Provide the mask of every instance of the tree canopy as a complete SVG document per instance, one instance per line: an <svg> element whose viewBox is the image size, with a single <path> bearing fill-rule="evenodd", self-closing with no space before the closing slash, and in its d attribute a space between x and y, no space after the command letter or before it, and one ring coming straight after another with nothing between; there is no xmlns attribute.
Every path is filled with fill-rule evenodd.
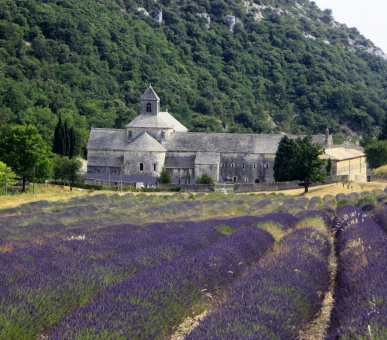
<svg viewBox="0 0 387 340"><path fill-rule="evenodd" d="M18 182L16 181L17 177L16 174L12 171L10 167L8 167L5 163L1 162L0 162L0 195L4 194L3 193L3 190L5 186L5 185L10 186L15 184ZM6 168L7 166L7 170Z"/></svg>
<svg viewBox="0 0 387 340"><path fill-rule="evenodd" d="M302 139L298 137L295 141L285 136L281 140L276 155L274 165L274 177L276 181L291 181L296 180L301 181L299 185L304 186L306 193L311 183L324 183L326 175L322 170L322 167L327 161L318 157L324 154L324 150L320 144L312 144L310 136L307 136Z"/></svg>
<svg viewBox="0 0 387 340"><path fill-rule="evenodd" d="M54 178L59 179L65 182L68 182L70 186L70 191L75 183L79 183L83 181L83 177L80 173L82 167L82 163L80 159L74 157L70 159L66 156L60 157L56 155L54 163Z"/></svg>
<svg viewBox="0 0 387 340"><path fill-rule="evenodd" d="M26 181L36 176L36 178L42 179L51 177L53 168L52 157L53 156L49 147L38 132L37 128L31 125L21 126L17 125L4 128L1 133L0 138L0 160L9 165L16 174L21 177L23 184L23 191L25 191L25 185Z"/></svg>
<svg viewBox="0 0 387 340"><path fill-rule="evenodd" d="M159 177L157 179L157 183L164 184L171 184L173 182L172 177L170 173L167 169L163 168L161 172Z"/></svg>
<svg viewBox="0 0 387 340"><path fill-rule="evenodd" d="M375 169L383 165L387 164L387 140L382 140L380 141L376 141L372 143L367 145L364 150L364 152L366 156L366 160L371 169Z"/></svg>
<svg viewBox="0 0 387 340"><path fill-rule="evenodd" d="M74 130L76 143L75 154L80 155L85 148L90 127L122 128L139 113L139 97L151 83L162 100L162 109L167 109L191 131L258 133L284 132L293 133L321 133L327 125L333 133L341 133L341 125L345 124L354 130L362 132L381 124L387 108L387 62L378 56L367 52L377 49L355 29L335 24L331 13L320 10L312 1L298 0L299 7L294 5L294 1L272 0L258 0L259 4L268 8L259 10L250 4L238 0L218 1L201 1L185 0L177 2L166 0L156 2L141 0L99 0L31 1L0 0L0 124L34 125L47 143L52 147L54 140L54 131L60 117ZM150 14L155 6L163 12L163 22L158 24L151 16L139 11L139 6ZM232 28L226 18L230 14L242 20ZM197 13L208 14L210 22ZM263 19L256 20L258 10Z"/></svg>
<svg viewBox="0 0 387 340"><path fill-rule="evenodd" d="M202 177L198 177L196 181L196 184L214 184L214 182L212 178L212 177L207 174L203 174L203 176Z"/></svg>

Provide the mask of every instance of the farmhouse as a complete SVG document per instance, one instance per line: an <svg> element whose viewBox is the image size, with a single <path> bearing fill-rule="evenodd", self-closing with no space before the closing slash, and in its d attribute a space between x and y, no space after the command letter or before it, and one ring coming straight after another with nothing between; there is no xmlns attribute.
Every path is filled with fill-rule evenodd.
<svg viewBox="0 0 387 340"><path fill-rule="evenodd" d="M269 183L274 182L273 169L275 154L282 135L276 134L240 134L218 133L192 133L168 112L160 112L160 99L150 85L141 98L141 113L123 129L110 129L92 128L88 144L88 173L104 173L158 177L163 168L167 169L174 178L184 178L189 175L192 181L206 173L216 181L224 181L254 183L265 182ZM327 129L326 133L312 136L312 142L321 144L325 149L333 148L332 137ZM291 139L299 136L290 135Z"/></svg>

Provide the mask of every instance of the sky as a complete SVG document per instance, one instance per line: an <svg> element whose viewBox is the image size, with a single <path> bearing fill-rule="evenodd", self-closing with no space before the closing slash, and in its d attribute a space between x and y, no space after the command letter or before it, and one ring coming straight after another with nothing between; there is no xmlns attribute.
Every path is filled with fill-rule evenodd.
<svg viewBox="0 0 387 340"><path fill-rule="evenodd" d="M387 54L387 22L386 18L387 12L387 0L313 0L319 8L323 10L328 8L332 9L333 15L336 21L346 24L349 27L356 27L362 35L373 42L376 46L381 48Z"/></svg>

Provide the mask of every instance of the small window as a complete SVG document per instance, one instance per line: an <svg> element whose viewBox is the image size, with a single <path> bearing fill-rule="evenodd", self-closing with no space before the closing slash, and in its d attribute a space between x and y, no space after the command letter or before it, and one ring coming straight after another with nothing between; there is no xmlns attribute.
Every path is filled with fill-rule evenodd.
<svg viewBox="0 0 387 340"><path fill-rule="evenodd" d="M245 163L244 164L243 162L242 167L245 168Z"/></svg>
<svg viewBox="0 0 387 340"><path fill-rule="evenodd" d="M152 107L151 103L147 103L146 106L146 112L147 112L151 113L152 111Z"/></svg>
<svg viewBox="0 0 387 340"><path fill-rule="evenodd" d="M128 133L128 138L132 138L132 131L129 130Z"/></svg>
<svg viewBox="0 0 387 340"><path fill-rule="evenodd" d="M234 183L235 182L237 181L237 177L235 175L233 178Z"/></svg>
<svg viewBox="0 0 387 340"><path fill-rule="evenodd" d="M142 163L140 163L140 171L143 171L144 169L144 164Z"/></svg>
<svg viewBox="0 0 387 340"><path fill-rule="evenodd" d="M154 171L158 171L157 163L154 163Z"/></svg>
<svg viewBox="0 0 387 340"><path fill-rule="evenodd" d="M244 181L247 182L248 182L248 177L245 177Z"/></svg>
<svg viewBox="0 0 387 340"><path fill-rule="evenodd" d="M234 163L231 163L231 168L235 167L234 166Z"/></svg>
<svg viewBox="0 0 387 340"><path fill-rule="evenodd" d="M269 168L269 164L267 162L264 167L267 168Z"/></svg>
<svg viewBox="0 0 387 340"><path fill-rule="evenodd" d="M225 167L225 163L223 161L221 164L222 169L223 168Z"/></svg>
<svg viewBox="0 0 387 340"><path fill-rule="evenodd" d="M97 173L99 173L99 170L97 170Z"/></svg>
<svg viewBox="0 0 387 340"><path fill-rule="evenodd" d="M255 163L253 163L253 168L256 168L257 164Z"/></svg>
<svg viewBox="0 0 387 340"><path fill-rule="evenodd" d="M166 139L166 132L164 131L162 131L162 139Z"/></svg>

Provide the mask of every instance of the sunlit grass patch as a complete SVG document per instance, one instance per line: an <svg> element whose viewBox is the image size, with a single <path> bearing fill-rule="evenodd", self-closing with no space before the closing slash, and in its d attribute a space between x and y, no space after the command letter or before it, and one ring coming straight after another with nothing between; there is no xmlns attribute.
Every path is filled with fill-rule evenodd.
<svg viewBox="0 0 387 340"><path fill-rule="evenodd" d="M282 226L274 222L269 221L267 222L262 222L258 224L257 225L258 228L268 231L274 238L277 243L286 233L286 232Z"/></svg>

